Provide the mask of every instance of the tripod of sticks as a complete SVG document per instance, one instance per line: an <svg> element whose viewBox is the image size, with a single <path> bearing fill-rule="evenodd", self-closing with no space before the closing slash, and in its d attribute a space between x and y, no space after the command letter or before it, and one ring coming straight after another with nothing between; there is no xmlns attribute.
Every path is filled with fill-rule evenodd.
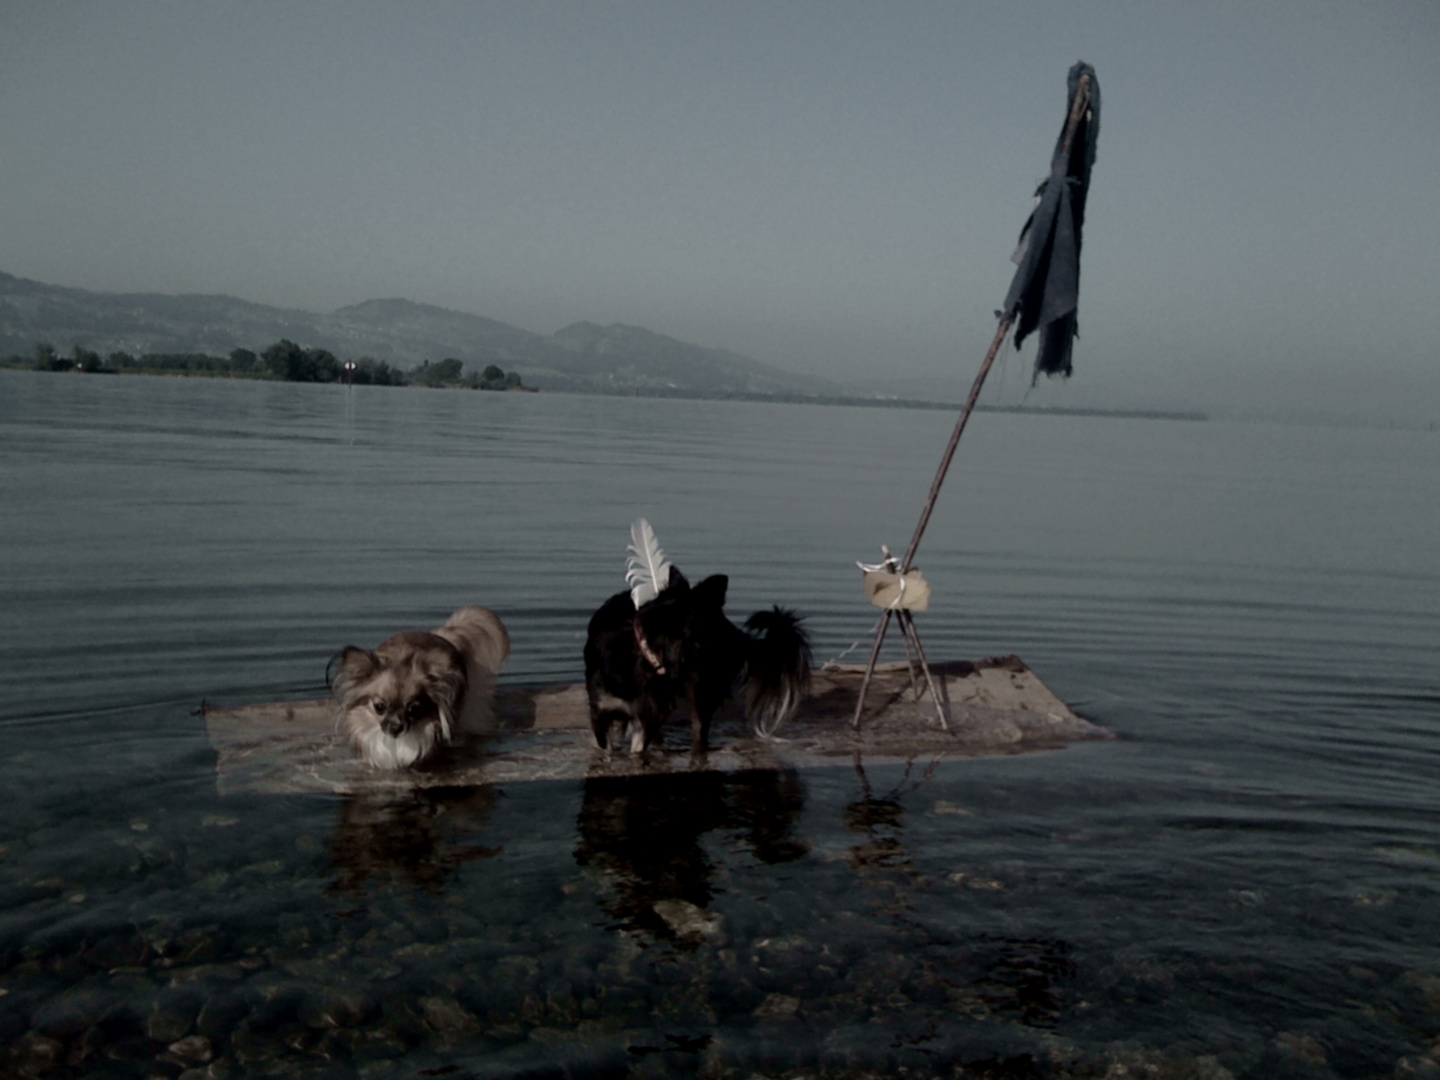
<svg viewBox="0 0 1440 1080"><path fill-rule="evenodd" d="M897 565L885 548L886 566L902 578L910 570L958 444L993 364L1014 323L1016 313L1012 310L1001 315L997 330L976 376L942 457L915 530L903 560ZM908 659L912 646L918 658L942 728L948 730L945 708L924 654L911 612L898 607L886 609L880 621L858 696L851 727L859 729L867 692L892 618L898 619ZM1076 131L1090 103L1090 77L1081 76L1073 96L1059 151L1068 159ZM913 662L911 668L912 687L914 683Z"/></svg>

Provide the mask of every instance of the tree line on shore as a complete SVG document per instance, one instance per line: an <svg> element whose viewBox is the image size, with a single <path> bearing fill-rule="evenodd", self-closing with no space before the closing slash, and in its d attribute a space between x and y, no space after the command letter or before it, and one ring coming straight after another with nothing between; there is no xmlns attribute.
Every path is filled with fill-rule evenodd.
<svg viewBox="0 0 1440 1080"><path fill-rule="evenodd" d="M443 387L491 390L525 390L519 374L490 363L482 372L465 374L462 360L449 358L436 362L426 361L412 369L402 369L368 357L344 363L326 349L304 348L284 338L258 353L238 347L225 357L196 353L150 354L136 357L124 352L112 352L102 358L98 353L75 344L68 357L60 355L48 341L37 344L33 358L11 355L4 366L49 371L73 371L101 374L163 374L323 383L339 382L362 385Z"/></svg>

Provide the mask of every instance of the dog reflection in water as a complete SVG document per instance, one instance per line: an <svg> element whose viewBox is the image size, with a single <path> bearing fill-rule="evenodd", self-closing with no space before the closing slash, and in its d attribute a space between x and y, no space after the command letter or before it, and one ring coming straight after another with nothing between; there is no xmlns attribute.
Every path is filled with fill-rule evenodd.
<svg viewBox="0 0 1440 1080"><path fill-rule="evenodd" d="M793 835L805 803L804 785L793 769L737 773L695 772L619 777L592 777L585 782L577 829L580 838L574 854L577 864L598 872L612 895L603 905L608 916L621 926L663 934L668 932L655 904L665 900L681 900L705 910L710 902L715 868L701 841L704 834L713 831L737 832L757 859L770 865L801 859L810 849Z"/></svg>
<svg viewBox="0 0 1440 1080"><path fill-rule="evenodd" d="M439 748L450 745L460 737L494 730L493 698L496 674L511 650L508 632L499 618L487 608L471 606L456 610L445 624L432 632L406 631L394 635L372 650L347 645L331 662L331 687L340 707L337 722L361 758L372 767L395 770L423 765Z"/></svg>
<svg viewBox="0 0 1440 1080"><path fill-rule="evenodd" d="M355 794L345 797L331 840L331 855L336 875L332 891L351 892L365 885L403 884L437 895L462 865L499 855L502 849L476 843L497 801L491 786L417 789L401 792Z"/></svg>

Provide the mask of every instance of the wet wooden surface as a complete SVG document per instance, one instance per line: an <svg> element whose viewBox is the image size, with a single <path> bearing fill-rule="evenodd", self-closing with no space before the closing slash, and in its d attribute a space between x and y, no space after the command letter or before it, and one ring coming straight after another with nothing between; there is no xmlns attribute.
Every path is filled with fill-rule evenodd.
<svg viewBox="0 0 1440 1080"><path fill-rule="evenodd" d="M495 697L500 730L494 735L449 748L421 769L392 772L373 769L356 760L347 742L336 731L336 706L329 700L267 703L231 708L209 707L203 709L210 741L217 754L217 783L222 793L341 793L440 786L468 786L677 771L812 768L852 764L858 758L868 764L968 757L1056 748L1075 741L1114 738L1110 732L1077 716L1016 656L971 662L959 661L932 666L944 702L948 729L943 729L921 678L918 702L906 664L882 665L871 684L860 731L850 725L863 670L861 666L830 666L815 672L810 693L795 719L769 741L753 737L732 705L715 717L708 754L690 753L688 718L682 708L668 722L663 745L639 759L621 751L607 754L594 748L583 686L500 686Z"/></svg>

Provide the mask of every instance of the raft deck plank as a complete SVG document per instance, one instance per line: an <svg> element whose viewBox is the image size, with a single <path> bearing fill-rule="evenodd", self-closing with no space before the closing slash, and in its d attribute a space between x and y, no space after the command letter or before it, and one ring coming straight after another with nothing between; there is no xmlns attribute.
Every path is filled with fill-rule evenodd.
<svg viewBox="0 0 1440 1080"><path fill-rule="evenodd" d="M449 749L422 769L388 772L363 766L335 730L336 708L329 700L267 703L230 708L204 708L210 742L217 753L217 785L222 794L356 793L443 786L456 787L676 771L812 768L852 764L858 758L868 764L971 757L1058 748L1070 742L1113 738L1113 733L1076 715L1016 656L931 665L942 695L949 700L950 730L942 730L927 692L916 702L905 663L878 666L869 690L861 729L857 733L850 724L864 666L830 665L814 672L811 692L794 720L773 741L752 738L733 705L716 714L709 752L700 758L689 752L689 725L682 707L666 726L664 746L643 762L620 750L609 755L594 748L583 686L500 686L496 695L497 733Z"/></svg>

